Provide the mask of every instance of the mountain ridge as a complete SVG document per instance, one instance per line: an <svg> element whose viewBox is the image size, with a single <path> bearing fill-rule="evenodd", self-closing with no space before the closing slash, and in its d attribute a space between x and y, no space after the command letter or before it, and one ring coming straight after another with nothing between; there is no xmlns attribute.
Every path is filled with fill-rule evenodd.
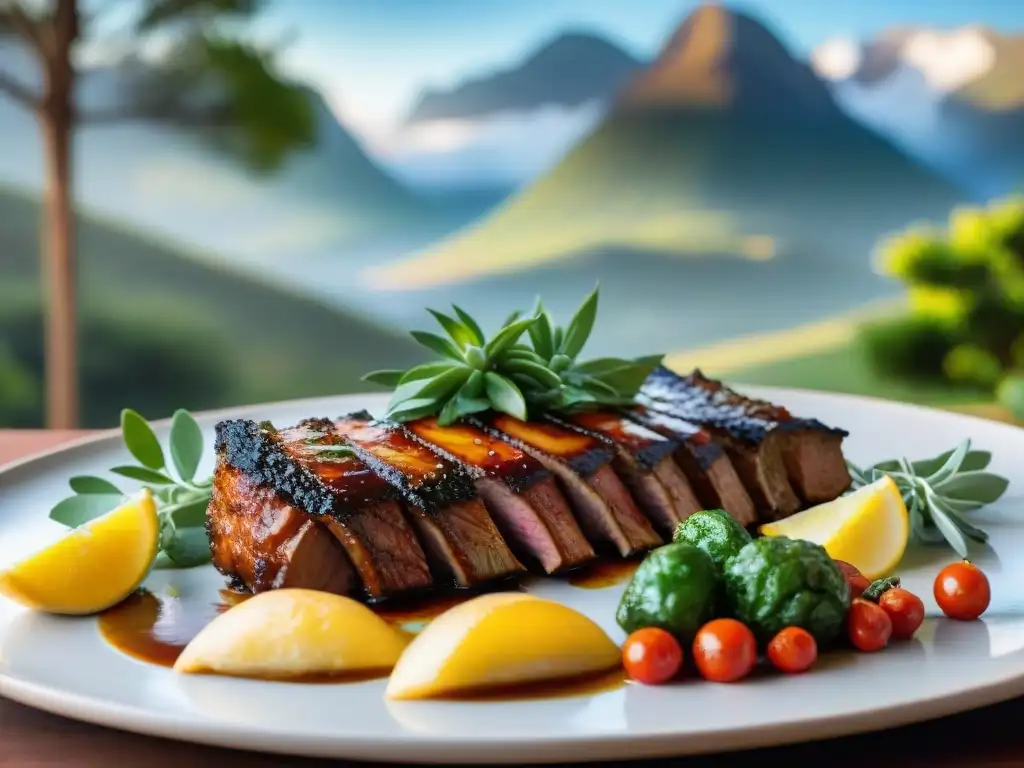
<svg viewBox="0 0 1024 768"><path fill-rule="evenodd" d="M404 121L406 126L442 119L474 118L505 111L528 111L551 105L574 107L610 96L625 79L643 63L601 34L569 29L539 44L516 63L495 69L488 73L469 77L448 88L426 88L420 94Z"/></svg>

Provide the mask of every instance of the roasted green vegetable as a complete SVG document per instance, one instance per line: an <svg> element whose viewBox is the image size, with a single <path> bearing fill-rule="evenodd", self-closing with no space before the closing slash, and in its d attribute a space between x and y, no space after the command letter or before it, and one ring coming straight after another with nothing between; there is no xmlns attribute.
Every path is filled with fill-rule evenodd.
<svg viewBox="0 0 1024 768"><path fill-rule="evenodd" d="M751 542L752 537L731 515L720 509L697 511L678 525L673 537L673 542L685 542L701 549L706 553L720 570L724 570L726 560L737 554L747 544Z"/></svg>
<svg viewBox="0 0 1024 768"><path fill-rule="evenodd" d="M724 575L727 600L735 616L749 626L761 643L767 643L780 630L789 626L799 626L811 633L820 645L824 645L834 640L843 627L851 598L847 582L837 565L820 545L784 537L764 537L752 541L727 562Z"/></svg>
<svg viewBox="0 0 1024 768"><path fill-rule="evenodd" d="M658 627L672 633L681 643L689 643L703 624L715 617L721 591L721 584L718 569L704 551L688 543L673 543L658 548L651 552L641 564L623 593L616 616L619 626L628 633L647 627Z"/></svg>

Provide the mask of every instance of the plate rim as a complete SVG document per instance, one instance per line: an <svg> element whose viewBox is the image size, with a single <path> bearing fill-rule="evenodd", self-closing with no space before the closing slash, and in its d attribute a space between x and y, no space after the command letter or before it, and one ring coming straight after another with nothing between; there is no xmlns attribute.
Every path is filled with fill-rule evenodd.
<svg viewBox="0 0 1024 768"><path fill-rule="evenodd" d="M328 738L276 732L264 735L237 723L196 722L173 712L158 712L89 695L68 692L52 685L34 682L8 674L0 658L0 696L23 705L60 716L126 732L184 742L281 755L355 759L382 762L400 760L419 764L472 763L477 762L539 764L568 760L587 762L733 752L837 738L919 723L1002 702L1024 695L1024 673L973 685L953 695L931 699L911 707L896 703L857 712L804 718L796 722L727 727L686 734L668 731L649 734L621 732L596 735L568 733L557 737L526 738L516 737L473 739L417 734L395 742L383 737L346 737L343 742ZM741 385L746 393L771 400L791 396L813 396L908 411L1016 435L1022 428L966 413L875 397L801 388ZM119 439L119 428L113 427L38 451L0 466L0 478L8 479L34 466L90 446ZM329 401L378 398L387 394L382 391L285 400L194 412L198 419L236 418L261 409L296 409ZM171 418L150 421L157 428L169 427Z"/></svg>

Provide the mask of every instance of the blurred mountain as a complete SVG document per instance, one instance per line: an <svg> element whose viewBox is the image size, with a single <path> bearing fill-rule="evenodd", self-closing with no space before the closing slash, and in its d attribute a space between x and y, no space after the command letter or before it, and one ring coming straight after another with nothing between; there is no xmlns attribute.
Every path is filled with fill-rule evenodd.
<svg viewBox="0 0 1024 768"><path fill-rule="evenodd" d="M603 37L579 32L566 32L542 45L515 66L465 80L449 89L428 88L422 92L405 122L411 124L442 119L472 118L500 112L530 111L547 106L577 107L594 100L606 100L642 63Z"/></svg>
<svg viewBox="0 0 1024 768"><path fill-rule="evenodd" d="M654 62L624 86L607 118L553 169L483 220L421 255L369 273L374 283L415 287L519 270L596 248L626 253L632 247L676 254L730 255L759 261L811 255L819 264L854 264L867 271L869 254L880 235L920 219L941 219L962 196L960 191L898 150L891 143L848 117L834 102L826 85L804 64L794 59L772 33L752 16L708 4L691 13Z"/></svg>
<svg viewBox="0 0 1024 768"><path fill-rule="evenodd" d="M913 27L888 30L867 41L836 39L823 44L813 56L817 72L830 80L835 97L853 115L891 136L894 140L976 194L988 198L1024 188L1024 54L1024 34L1006 35L983 27L972 26L948 31Z"/></svg>
<svg viewBox="0 0 1024 768"><path fill-rule="evenodd" d="M351 248L405 231L445 231L436 221L444 213L406 188L372 160L349 131L341 125L320 94L309 89L318 128L318 145L312 150L292 155L278 171L267 175L252 174L193 133L162 123L144 120L117 120L82 125L75 138L76 194L82 205L186 242L191 247L254 260L325 253L340 248ZM41 143L33 117L0 94L0 133L4 138L4 150L0 155L0 180L39 189L43 178ZM127 111L136 74L131 66L96 68L83 73L76 96L81 113ZM38 83L36 65L14 46L0 47L0 68L27 83Z"/></svg>

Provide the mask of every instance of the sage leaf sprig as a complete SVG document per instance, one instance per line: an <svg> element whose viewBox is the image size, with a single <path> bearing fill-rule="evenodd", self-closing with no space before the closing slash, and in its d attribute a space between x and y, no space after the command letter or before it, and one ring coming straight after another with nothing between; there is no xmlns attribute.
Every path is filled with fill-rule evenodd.
<svg viewBox="0 0 1024 768"><path fill-rule="evenodd" d="M168 448L172 473L165 453L153 429L141 415L129 408L121 414L121 430L124 443L137 464L115 466L109 470L113 474L136 482L149 489L157 504L160 523L159 550L171 564L180 567L191 567L209 562L211 554L205 526L207 508L212 492L212 477L198 481L195 477L205 449L202 431L188 411L179 410L173 415ZM69 527L77 527L114 509L126 500L127 494L111 481L102 477L82 475L70 478L69 484L74 494L55 505L48 516L55 521Z"/></svg>
<svg viewBox="0 0 1024 768"><path fill-rule="evenodd" d="M631 404L644 381L663 360L663 354L630 359L607 357L581 362L577 360L592 332L598 310L599 286L579 306L568 326L558 327L539 297L534 312L537 322L528 328L533 350L547 368L559 376L562 385L557 390L531 391L530 398L540 406L555 411L572 411L601 406L615 407Z"/></svg>
<svg viewBox="0 0 1024 768"><path fill-rule="evenodd" d="M388 406L388 418L400 421L408 421L437 414L439 423L448 425L465 416L492 409L523 419L527 419L527 401L507 366L509 352L535 319L511 317L489 340L474 319L459 307L453 306L454 317L434 310L428 310L445 332L445 336L423 331L414 331L410 334L422 345L440 355L442 359L415 366L407 371L395 370L374 371L364 376L364 380L395 388ZM539 370L534 375L547 376L547 370ZM558 377L549 377L556 382Z"/></svg>
<svg viewBox="0 0 1024 768"><path fill-rule="evenodd" d="M864 470L847 461L852 480L851 491L876 481L887 475L896 483L910 514L913 535L923 542L935 544L945 541L962 557L968 557L968 540L983 544L988 541L988 533L967 520L964 515L993 503L1005 493L1009 483L1007 479L986 470L991 460L989 451L972 450L969 438L953 449L933 458L912 462L905 458L882 461Z"/></svg>
<svg viewBox="0 0 1024 768"><path fill-rule="evenodd" d="M453 306L453 316L429 309L446 336L416 330L411 333L418 342L442 357L406 370L377 370L362 377L366 380L395 389L388 406L388 418L404 422L436 414L441 425L448 425L465 416L492 409L522 419L541 412L569 412L588 408L631 404L646 376L663 360L661 355L635 359L603 358L581 363L576 362L594 327L598 306L598 289L593 290L564 329L558 326L539 298L533 316L523 317L523 312L513 312L489 340L477 322L461 308Z"/></svg>

